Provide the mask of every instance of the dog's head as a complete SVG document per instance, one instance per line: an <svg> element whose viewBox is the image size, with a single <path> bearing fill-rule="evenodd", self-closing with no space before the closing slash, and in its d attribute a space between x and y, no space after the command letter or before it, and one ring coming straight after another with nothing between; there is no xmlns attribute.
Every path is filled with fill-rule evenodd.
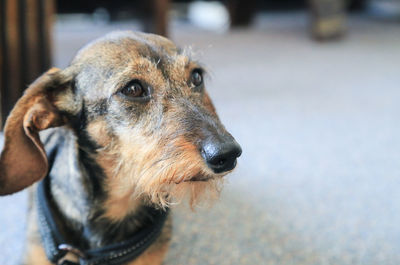
<svg viewBox="0 0 400 265"><path fill-rule="evenodd" d="M204 78L205 70L184 51L178 48L170 41L162 37L150 34L126 32L117 32L89 44L79 52L69 67L63 70L53 69L43 75L29 87L23 97L19 100L8 119L5 128L5 145L0 161L0 194L6 194L16 192L44 177L48 171L48 164L42 144L39 139L38 132L47 128L64 125L70 126L80 138L86 136L95 147L93 158L103 170L106 177L103 181L110 206L122 199L127 200L140 197L161 206L166 206L175 198L179 198L186 193L190 193L193 202L202 191L216 191L221 178L235 167L237 158L241 152L240 147L220 122L213 105L205 89Z"/></svg>

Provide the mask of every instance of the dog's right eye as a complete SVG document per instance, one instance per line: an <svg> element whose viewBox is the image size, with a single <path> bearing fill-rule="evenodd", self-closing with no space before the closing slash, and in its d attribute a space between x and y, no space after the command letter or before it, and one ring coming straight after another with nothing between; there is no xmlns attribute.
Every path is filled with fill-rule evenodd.
<svg viewBox="0 0 400 265"><path fill-rule="evenodd" d="M142 85L137 81L133 81L129 83L120 91L120 92L126 96L131 97L142 97L145 93L145 92Z"/></svg>
<svg viewBox="0 0 400 265"><path fill-rule="evenodd" d="M133 80L126 85L121 89L119 90L118 94L123 97L129 100L142 101L146 101L151 98L149 93L150 89L143 86L141 82L137 80Z"/></svg>

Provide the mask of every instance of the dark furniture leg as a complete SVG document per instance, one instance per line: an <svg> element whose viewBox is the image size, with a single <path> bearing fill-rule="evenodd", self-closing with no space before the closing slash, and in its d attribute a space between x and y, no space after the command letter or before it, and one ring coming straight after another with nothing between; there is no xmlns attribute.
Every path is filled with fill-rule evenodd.
<svg viewBox="0 0 400 265"><path fill-rule="evenodd" d="M231 24L232 27L243 26L249 26L251 23L253 18L256 11L256 0L230 0L226 3L230 14Z"/></svg>
<svg viewBox="0 0 400 265"><path fill-rule="evenodd" d="M168 12L169 8L170 0L143 0L143 5L145 8L144 14L150 14L149 17L144 17L145 31L149 32L164 36L168 36Z"/></svg>

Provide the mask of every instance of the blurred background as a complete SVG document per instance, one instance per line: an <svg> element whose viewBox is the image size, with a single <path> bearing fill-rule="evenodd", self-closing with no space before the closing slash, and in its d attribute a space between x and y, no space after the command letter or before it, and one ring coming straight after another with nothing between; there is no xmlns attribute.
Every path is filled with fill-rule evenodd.
<svg viewBox="0 0 400 265"><path fill-rule="evenodd" d="M3 121L16 100L31 81L50 66L66 67L78 49L86 43L113 30L124 29L155 32L169 37L182 47L191 47L196 55L212 72L206 84L222 121L242 146L243 152L236 170L226 178L226 185L219 202L210 208L204 207L193 213L184 205L175 209L173 242L165 264L247 264L316 265L333 264L400 265L400 133L400 0L311 0L307 1L283 0L170 1L166 0L139 1L123 0L104 1L84 0L0 0L0 47L1 115ZM16 265L22 252L26 223L27 193L21 192L14 195L0 198L0 264Z"/></svg>

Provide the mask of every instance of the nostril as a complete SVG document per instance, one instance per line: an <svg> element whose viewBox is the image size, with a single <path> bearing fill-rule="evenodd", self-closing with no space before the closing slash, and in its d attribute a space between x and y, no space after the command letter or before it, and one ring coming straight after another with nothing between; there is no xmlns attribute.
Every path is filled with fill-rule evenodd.
<svg viewBox="0 0 400 265"><path fill-rule="evenodd" d="M211 159L208 161L206 161L210 164L217 166L222 166L226 164L227 160L224 158L216 157L215 159Z"/></svg>
<svg viewBox="0 0 400 265"><path fill-rule="evenodd" d="M242 151L239 145L234 141L224 142L226 143L212 142L208 142L203 145L202 152L203 157L207 163L210 168L216 173L220 173L228 171L233 169L236 165L236 159L240 156Z"/></svg>
<svg viewBox="0 0 400 265"><path fill-rule="evenodd" d="M224 159L219 159L217 164L220 166L224 165L226 162L226 160Z"/></svg>

